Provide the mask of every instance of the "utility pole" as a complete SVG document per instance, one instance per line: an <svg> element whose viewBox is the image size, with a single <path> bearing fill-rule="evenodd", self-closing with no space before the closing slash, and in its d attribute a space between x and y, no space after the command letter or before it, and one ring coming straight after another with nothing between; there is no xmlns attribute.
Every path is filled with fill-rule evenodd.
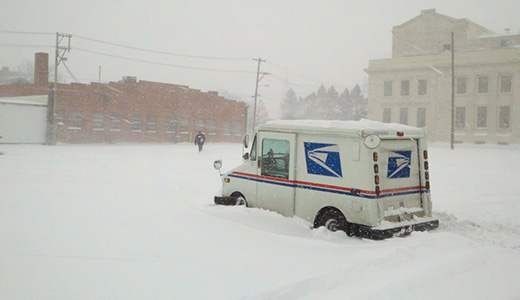
<svg viewBox="0 0 520 300"><path fill-rule="evenodd" d="M255 93L254 98L254 104L253 117L252 131L254 131L256 126L256 118L257 104L258 88L258 84L267 73L263 73L261 78L260 75L260 66L261 62L265 62L265 60L260 59L262 58L254 59L254 58L252 59L258 62L257 74L256 79Z"/></svg>
<svg viewBox="0 0 520 300"><path fill-rule="evenodd" d="M47 121L46 144L49 145L56 145L57 126L56 119L56 105L58 96L57 92L58 64L67 59L64 58L65 52L70 52L71 49L70 44L70 40L73 35L67 34L61 34L57 32L56 35L55 58L54 82L52 90L49 96L47 108ZM68 38L68 46L60 46L60 44L64 38Z"/></svg>
<svg viewBox="0 0 520 300"><path fill-rule="evenodd" d="M455 33L451 32L451 122L450 143L450 149L453 150L454 148L454 137L455 117L455 78L454 69L455 71L454 64L454 34Z"/></svg>

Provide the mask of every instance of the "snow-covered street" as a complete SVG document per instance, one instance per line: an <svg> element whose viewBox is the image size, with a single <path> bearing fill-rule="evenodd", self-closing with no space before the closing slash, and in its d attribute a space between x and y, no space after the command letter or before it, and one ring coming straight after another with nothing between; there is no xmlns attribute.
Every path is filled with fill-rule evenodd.
<svg viewBox="0 0 520 300"><path fill-rule="evenodd" d="M39 145L0 145L0 215L0 299L9 299L257 299L520 299L520 209L519 186L520 146L472 145L456 145L452 152L446 144L433 144L429 146L434 216L440 219L440 228L430 232L416 232L407 237L376 241L348 237L343 233L332 233L323 229L311 230L309 223L297 218L286 218L272 212L252 208L215 206L213 200L221 185L218 173L212 166L214 159L223 159L223 172L242 163L240 144L207 144L200 154L193 144L161 145L60 145L55 147Z"/></svg>

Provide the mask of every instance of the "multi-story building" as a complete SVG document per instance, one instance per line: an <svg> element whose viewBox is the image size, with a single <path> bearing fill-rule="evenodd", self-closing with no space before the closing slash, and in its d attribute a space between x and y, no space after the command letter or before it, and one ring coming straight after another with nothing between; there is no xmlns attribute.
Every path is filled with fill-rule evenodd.
<svg viewBox="0 0 520 300"><path fill-rule="evenodd" d="M503 34L496 34L485 28L466 19L456 19L436 13L434 9L422 11L420 15L401 25L393 27L392 58L371 60L366 71L369 75L369 97L368 118L385 122L393 122L428 128L430 141L450 141L452 108L452 81L454 93L455 142L472 143L496 143L501 144L520 143L520 33L512 34L508 28ZM451 41L453 32L454 75L452 80L452 64Z"/></svg>
<svg viewBox="0 0 520 300"><path fill-rule="evenodd" d="M161 142L192 142L197 131L205 131L207 142L239 142L245 132L246 120L246 103L224 99L215 92L206 93L180 85L143 81L139 81L134 77L124 77L122 81L105 84L98 83L82 84L57 84L58 95L56 103L57 141L72 143ZM41 95L45 99L53 85L49 85L47 68L40 65L47 66L48 56L37 52L34 84L13 84L0 86L0 101L5 103L0 106L0 111L10 105L20 105L20 97ZM22 126L25 122L23 116L17 125L5 125L6 129ZM4 132L4 143L9 139ZM19 102L7 101L11 98Z"/></svg>

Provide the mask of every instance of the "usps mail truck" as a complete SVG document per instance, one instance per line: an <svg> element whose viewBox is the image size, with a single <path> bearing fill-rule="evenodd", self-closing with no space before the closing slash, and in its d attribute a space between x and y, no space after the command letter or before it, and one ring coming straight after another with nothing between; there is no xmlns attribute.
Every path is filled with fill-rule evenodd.
<svg viewBox="0 0 520 300"><path fill-rule="evenodd" d="M297 216L310 222L315 228L323 226L332 231L343 230L349 235L377 239L406 235L413 231L422 231L437 228L440 222L432 217L432 204L430 192L428 156L425 130L398 124L387 124L368 120L354 121L326 121L295 120L291 121L271 121L258 127L250 149L243 157L243 164L222 175L222 195L214 197L215 204L230 205L243 205L275 211L287 217ZM214 164L219 171L222 163L218 159ZM246 137L243 146L249 146Z"/></svg>

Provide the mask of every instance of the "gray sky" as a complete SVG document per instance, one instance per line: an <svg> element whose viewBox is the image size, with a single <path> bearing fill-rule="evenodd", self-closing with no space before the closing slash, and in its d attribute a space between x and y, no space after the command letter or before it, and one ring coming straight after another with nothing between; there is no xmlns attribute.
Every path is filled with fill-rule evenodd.
<svg viewBox="0 0 520 300"><path fill-rule="evenodd" d="M364 71L370 59L387 58L391 56L392 27L403 23L420 14L421 10L435 8L437 12L455 18L466 18L498 33L509 27L512 32L519 32L520 0L480 1L441 0L437 1L415 0L376 1L324 0L255 1L221 0L205 1L189 0L119 1L97 0L58 0L50 1L28 0L0 0L0 31L42 32L50 34L15 34L0 32L0 66L15 69L25 60L34 60L34 52L49 52L52 65L54 61L55 32L72 34L71 45L72 51L67 54L67 65L74 76L84 83L97 80L101 65L101 82L118 81L124 76L137 76L139 80L146 80L186 85L203 91L214 90L227 91L249 100L254 93L257 63L251 59L260 57L267 61L261 65L261 71L272 73L262 79L259 93L270 110L276 111L284 96L286 88L292 87L299 96L306 96L323 84L328 87L332 85L340 92L346 88L351 89L357 84L366 85L368 75ZM176 54L225 59L206 59L139 51L108 44L104 42ZM74 81L61 64L59 74L68 82Z"/></svg>

